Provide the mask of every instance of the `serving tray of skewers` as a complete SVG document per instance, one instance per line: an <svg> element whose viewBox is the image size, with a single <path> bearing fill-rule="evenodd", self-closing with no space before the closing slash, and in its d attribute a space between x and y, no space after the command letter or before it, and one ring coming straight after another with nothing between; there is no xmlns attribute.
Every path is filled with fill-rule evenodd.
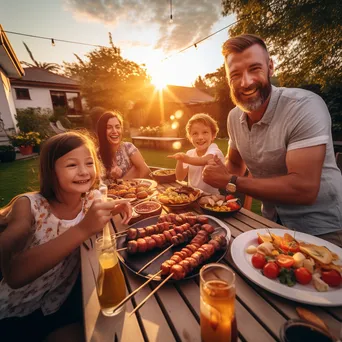
<svg viewBox="0 0 342 342"><path fill-rule="evenodd" d="M117 235L117 241L118 255L123 265L134 273L146 278L152 278L157 281L161 281L167 278L174 281L185 279L189 279L198 275L200 268L207 263L220 261L226 253L231 235L229 228L225 223L214 217L206 215L196 215L190 212L189 213L179 214L172 213L151 217L136 223L123 233Z"/></svg>

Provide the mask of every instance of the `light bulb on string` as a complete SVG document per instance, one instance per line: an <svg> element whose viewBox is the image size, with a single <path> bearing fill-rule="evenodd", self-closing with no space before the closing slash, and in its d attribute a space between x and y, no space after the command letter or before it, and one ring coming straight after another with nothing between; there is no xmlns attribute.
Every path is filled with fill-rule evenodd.
<svg viewBox="0 0 342 342"><path fill-rule="evenodd" d="M170 0L170 18L169 23L172 24L173 22L172 6L172 0Z"/></svg>
<svg viewBox="0 0 342 342"><path fill-rule="evenodd" d="M55 42L53 38L52 37L51 42L52 46L55 46Z"/></svg>

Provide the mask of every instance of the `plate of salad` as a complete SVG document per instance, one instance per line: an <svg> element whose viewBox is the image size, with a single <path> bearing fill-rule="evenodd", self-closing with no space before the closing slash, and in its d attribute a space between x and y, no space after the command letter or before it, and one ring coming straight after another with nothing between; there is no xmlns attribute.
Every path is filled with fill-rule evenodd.
<svg viewBox="0 0 342 342"><path fill-rule="evenodd" d="M231 248L232 257L236 265L246 277L261 287L282 297L303 303L321 306L342 306L342 249L335 245L312 235L283 229L270 228L253 230L240 234L233 242Z"/></svg>

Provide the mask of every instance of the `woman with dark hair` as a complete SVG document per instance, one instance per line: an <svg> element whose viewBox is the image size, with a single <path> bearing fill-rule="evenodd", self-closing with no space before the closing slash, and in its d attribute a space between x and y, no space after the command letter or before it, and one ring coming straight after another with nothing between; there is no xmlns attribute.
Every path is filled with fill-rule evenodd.
<svg viewBox="0 0 342 342"><path fill-rule="evenodd" d="M123 120L121 114L116 111L106 111L100 118L97 123L97 133L99 144L99 151L100 157L106 170L106 179L116 179L121 178L125 179L140 178L146 178L151 172L138 149L131 143L122 141L123 129Z"/></svg>

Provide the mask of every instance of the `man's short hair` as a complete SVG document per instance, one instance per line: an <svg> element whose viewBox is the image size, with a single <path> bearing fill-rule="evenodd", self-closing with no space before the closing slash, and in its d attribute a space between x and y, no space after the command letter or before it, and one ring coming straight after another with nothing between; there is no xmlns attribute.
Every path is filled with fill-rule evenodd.
<svg viewBox="0 0 342 342"><path fill-rule="evenodd" d="M243 34L229 39L223 44L222 49L222 54L226 59L228 55L232 53L240 53L247 49L248 48L256 44L260 46L268 53L268 51L265 43L263 39L260 37L256 35L250 34Z"/></svg>

